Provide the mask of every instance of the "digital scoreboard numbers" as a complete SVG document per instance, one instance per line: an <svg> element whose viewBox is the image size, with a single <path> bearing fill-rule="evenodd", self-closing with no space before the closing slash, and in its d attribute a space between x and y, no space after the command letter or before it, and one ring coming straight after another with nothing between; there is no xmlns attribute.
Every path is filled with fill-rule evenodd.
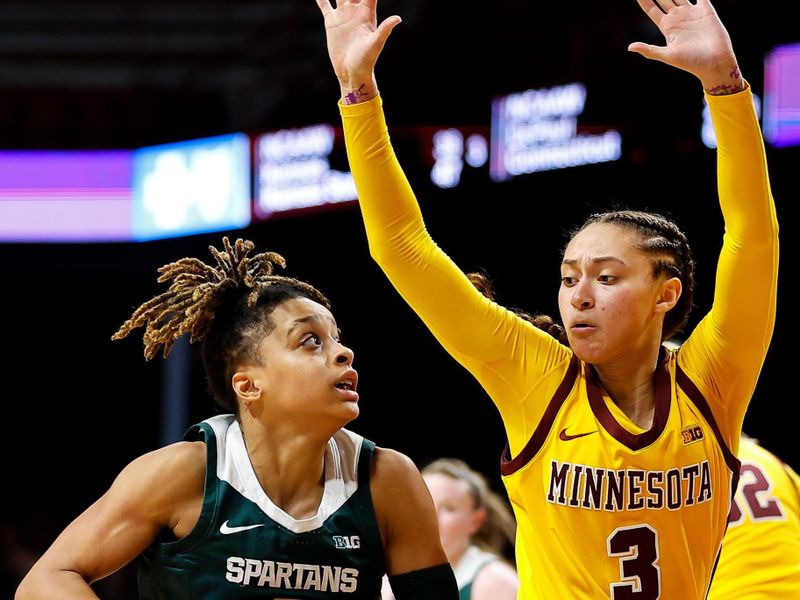
<svg viewBox="0 0 800 600"><path fill-rule="evenodd" d="M487 136L481 133L473 132L466 132L459 128L452 127L435 131L431 141L433 164L430 174L431 181L440 188L449 188L456 187L461 181L462 173L465 167L480 168L487 163L489 155L489 148Z"/></svg>
<svg viewBox="0 0 800 600"><path fill-rule="evenodd" d="M279 216L298 216L357 204L357 192L349 166L341 125L323 124L255 133L238 133L126 150L76 151L0 151L0 242L100 242L141 241L246 227L253 221L262 221ZM392 140L399 160L413 182L423 178L440 189L470 189L470 184L501 183L525 175L623 159L622 135L615 129L593 122L584 122L589 91L583 83L574 83L526 90L493 98L490 123L390 126ZM754 95L755 110L762 120L765 143L777 148L800 145L800 42L775 46L765 57L763 96ZM704 105L699 136L706 147L717 148L708 107ZM683 152L693 152L691 144L682 144Z"/></svg>

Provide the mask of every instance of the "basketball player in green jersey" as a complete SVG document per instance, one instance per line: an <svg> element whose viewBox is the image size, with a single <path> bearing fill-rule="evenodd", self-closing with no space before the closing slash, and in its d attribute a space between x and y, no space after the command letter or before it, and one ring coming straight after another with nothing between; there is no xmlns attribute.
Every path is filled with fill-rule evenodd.
<svg viewBox="0 0 800 600"><path fill-rule="evenodd" d="M188 257L161 267L159 281L171 281L168 290L140 306L113 337L122 339L137 327L144 327L145 357L149 360L161 350L166 355L182 334L201 344L209 387L224 412L191 428L183 441L141 456L124 469L107 492L64 530L20 584L16 600L72 600L98 598L89 586L140 556L139 588L142 600L292 599L317 600L336 598L378 600L383 574L387 572L398 599L457 600L456 582L440 543L433 503L419 472L406 456L380 447L343 427L359 414L358 377L353 367L354 352L343 344L326 296L307 283L273 273L286 264L280 255L269 252L252 255L253 243L239 239L233 245L224 237L222 251L210 247L216 266Z"/></svg>
<svg viewBox="0 0 800 600"><path fill-rule="evenodd" d="M724 534L739 471L738 451L742 422L771 340L775 320L778 262L778 224L767 171L763 141L749 84L742 78L728 33L709 0L639 0L639 5L666 39L664 47L634 42L627 49L694 75L710 109L717 139L719 201L725 225L711 308L676 350L663 345L685 326L693 301L693 260L685 234L670 220L650 212L625 210L597 213L575 230L563 251L558 299L562 323L509 310L487 298L438 246L427 231L418 203L393 151L374 74L375 63L399 16L377 20L377 0L316 0L324 18L329 55L341 88L340 105L348 153L371 253L392 283L447 351L479 381L500 412L510 446L502 464L503 479L517 519L516 557L521 599L588 598L698 600L706 597ZM641 92L652 112L683 110L661 101L658 88ZM525 234L552 223L526 223ZM539 268L530 275L532 286L542 281Z"/></svg>
<svg viewBox="0 0 800 600"><path fill-rule="evenodd" d="M723 544L719 562L716 569L708 600L751 600L800 598L800 477L794 469L751 437L743 435L738 456L741 462L741 475Z"/></svg>

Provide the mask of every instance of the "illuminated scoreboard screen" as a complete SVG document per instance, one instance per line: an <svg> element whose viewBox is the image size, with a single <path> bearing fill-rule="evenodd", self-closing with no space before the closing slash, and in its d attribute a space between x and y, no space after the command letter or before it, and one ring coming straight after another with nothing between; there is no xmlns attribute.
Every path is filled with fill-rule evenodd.
<svg viewBox="0 0 800 600"><path fill-rule="evenodd" d="M133 239L140 241L245 227L251 221L250 160L249 138L243 132L141 148L135 151L133 157L133 207L131 224Z"/></svg>
<svg viewBox="0 0 800 600"><path fill-rule="evenodd" d="M490 176L495 181L504 181L519 175L618 160L622 154L622 137L615 129L608 129L599 133L582 132L579 127L579 117L584 110L587 98L587 88L579 82L554 87L529 90L494 99L492 107Z"/></svg>
<svg viewBox="0 0 800 600"><path fill-rule="evenodd" d="M142 241L247 227L251 222L352 207L357 205L357 192L349 166L340 122L277 130L230 134L133 149L88 151L0 151L0 242L107 242ZM457 188L468 193L461 198L480 198L497 186L505 186L503 198L512 198L514 193L529 194L528 183L536 182L539 199L558 188L560 202L565 200L564 192L585 185L584 174L591 170L592 182L604 177L609 193L628 194L627 180L643 170L620 172L627 165L659 167L661 157L680 160L683 175L710 156L717 143L708 107L698 102L697 108L668 113L670 120L652 119L648 112L635 117L625 110L639 100L619 101L620 91L607 84L574 82L516 91L492 99L484 121L433 125L422 123L396 124L389 115L390 136L398 158L415 190L426 184L444 190ZM767 145L777 149L800 145L800 42L775 47L764 60L763 95L752 94Z"/></svg>
<svg viewBox="0 0 800 600"><path fill-rule="evenodd" d="M127 241L130 236L132 154L130 150L64 151L5 151L0 151L0 242L24 243L103 242Z"/></svg>
<svg viewBox="0 0 800 600"><path fill-rule="evenodd" d="M622 136L615 129L578 122L587 101L587 88L579 83L525 91L494 99L491 123L434 127L425 125L409 126L390 126L390 135L401 164L409 177L422 177L437 187L445 189L461 186L468 170L490 182L501 182L520 175L617 160L622 156ZM306 127L263 133L253 138L254 220L264 220L277 216L351 205L357 201L357 192L349 169L341 127L328 124L319 124Z"/></svg>
<svg viewBox="0 0 800 600"><path fill-rule="evenodd" d="M255 137L253 145L254 167L254 197L253 214L256 219L265 219L285 213L289 214L356 202L357 196L354 182L348 167L341 130L328 124L318 124L300 128L264 133Z"/></svg>
<svg viewBox="0 0 800 600"><path fill-rule="evenodd" d="M800 43L775 47L765 60L764 81L764 131L765 139L774 146L781 147L800 144Z"/></svg>

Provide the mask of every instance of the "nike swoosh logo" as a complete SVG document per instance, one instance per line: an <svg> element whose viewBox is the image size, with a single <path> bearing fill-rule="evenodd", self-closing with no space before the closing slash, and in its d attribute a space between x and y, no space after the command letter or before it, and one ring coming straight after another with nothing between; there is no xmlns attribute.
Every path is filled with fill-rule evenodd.
<svg viewBox="0 0 800 600"><path fill-rule="evenodd" d="M237 533L257 528L264 526L264 523L258 524L249 525L241 526L228 526L229 521L225 521L221 526L219 530L221 534L226 535Z"/></svg>
<svg viewBox="0 0 800 600"><path fill-rule="evenodd" d="M594 431L572 435L566 433L567 429L565 428L561 430L559 435L559 439L563 441L568 441L576 439L582 437L590 435L597 432L596 430Z"/></svg>

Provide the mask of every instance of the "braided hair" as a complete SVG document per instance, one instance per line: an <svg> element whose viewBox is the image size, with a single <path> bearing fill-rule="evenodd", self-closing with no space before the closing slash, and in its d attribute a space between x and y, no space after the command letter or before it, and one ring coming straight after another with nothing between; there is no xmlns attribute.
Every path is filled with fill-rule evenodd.
<svg viewBox="0 0 800 600"><path fill-rule="evenodd" d="M158 283L171 282L167 290L139 306L113 336L112 340L122 340L138 327L143 327L144 357L149 361L161 350L164 357L168 355L177 339L186 334L190 336L190 343L201 343L203 360L210 391L215 401L224 409L238 414L238 403L229 380L238 364L259 362L258 348L260 341L275 328L269 317L276 306L289 299L299 297L310 299L330 310L330 302L319 290L301 280L274 274L275 267L286 268L285 258L275 252L263 252L250 256L255 244L251 241L238 238L232 245L227 237L222 237L223 249L208 246L216 265L207 264L196 258L186 257L159 267Z"/></svg>
<svg viewBox="0 0 800 600"><path fill-rule="evenodd" d="M595 223L610 223L636 232L638 236L637 248L650 256L652 263L652 273L654 277L666 276L680 278L682 285L682 293L677 303L665 316L662 331L662 342L675 337L686 326L693 304L695 283L694 274L694 262L689 244L685 235L674 222L662 215L650 212L633 210L615 210L591 214L583 224L571 231L568 237L568 243L580 232ZM550 316L540 314L530 314L518 309L511 309L515 314L551 335L564 345L569 346L566 330ZM495 300L492 283L485 274L476 272L466 274L475 287L485 296L491 300Z"/></svg>
<svg viewBox="0 0 800 600"><path fill-rule="evenodd" d="M634 231L638 236L637 248L651 257L653 277L676 277L682 282L682 292L677 304L665 316L662 332L662 342L675 336L685 327L693 305L695 283L694 274L694 262L689 244L685 235L674 222L662 215L650 212L633 210L619 210L593 214L578 228L571 233L570 240L592 223L610 223Z"/></svg>

